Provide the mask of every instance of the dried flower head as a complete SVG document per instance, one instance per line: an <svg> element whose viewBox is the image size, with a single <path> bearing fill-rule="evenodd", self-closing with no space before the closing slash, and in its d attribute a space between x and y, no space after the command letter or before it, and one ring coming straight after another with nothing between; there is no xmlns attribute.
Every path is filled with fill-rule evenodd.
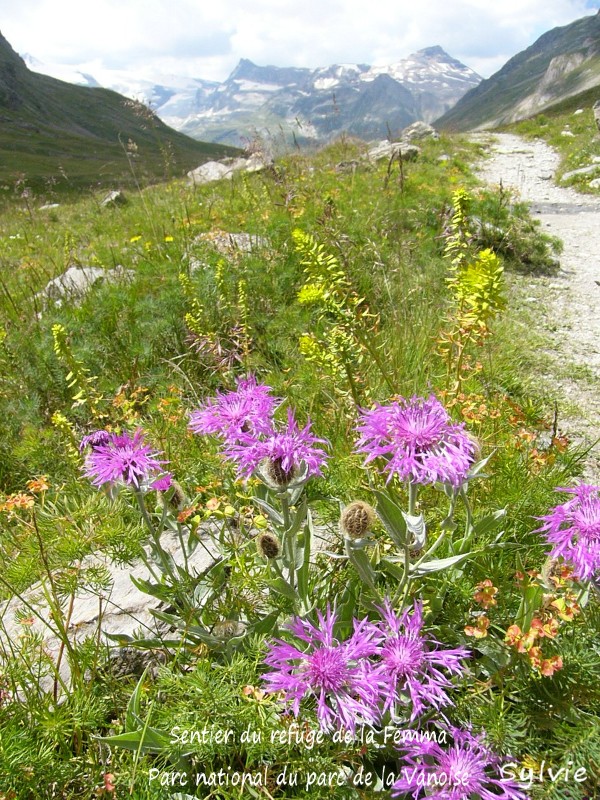
<svg viewBox="0 0 600 800"><path fill-rule="evenodd" d="M347 538L356 540L362 538L368 534L374 524L376 517L375 511L368 503L361 501L354 501L344 508L341 515L340 522L340 528L343 535Z"/></svg>
<svg viewBox="0 0 600 800"><path fill-rule="evenodd" d="M257 550L260 556L266 559L277 559L281 553L281 544L278 537L274 534L269 532L262 532L256 538L256 542Z"/></svg>
<svg viewBox="0 0 600 800"><path fill-rule="evenodd" d="M367 454L366 465L380 456L387 460L382 470L388 473L388 482L394 474L402 480L425 484L441 482L457 487L464 483L478 448L464 429L464 424L454 424L440 402L432 395L427 399L416 397L410 399L400 398L394 403L361 412L361 419L357 429L360 435L356 450Z"/></svg>

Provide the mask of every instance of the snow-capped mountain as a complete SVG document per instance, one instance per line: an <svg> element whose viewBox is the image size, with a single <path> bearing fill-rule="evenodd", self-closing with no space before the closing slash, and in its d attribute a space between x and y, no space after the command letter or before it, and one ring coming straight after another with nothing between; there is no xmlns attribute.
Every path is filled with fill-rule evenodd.
<svg viewBox="0 0 600 800"><path fill-rule="evenodd" d="M479 84L481 77L438 47L429 47L391 65L340 64L314 69L289 67L259 66L246 59L241 60L226 81L221 83L166 75L158 81L146 80L124 72L91 69L92 64L69 68L42 64L26 56L29 68L66 80L90 86L103 86L147 103L166 124L197 139L243 146L256 135L300 141L325 141L344 132L368 139L386 136L418 119L430 122L449 110L466 92Z"/></svg>

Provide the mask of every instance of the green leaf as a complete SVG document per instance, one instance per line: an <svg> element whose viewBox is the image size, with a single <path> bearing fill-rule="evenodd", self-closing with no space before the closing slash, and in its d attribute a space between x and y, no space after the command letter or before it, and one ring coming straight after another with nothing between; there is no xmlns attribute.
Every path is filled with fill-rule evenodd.
<svg viewBox="0 0 600 800"><path fill-rule="evenodd" d="M377 502L377 506L376 511L391 538L399 548L403 548L406 542L407 534L407 526L403 510L385 493L376 489L373 493Z"/></svg>
<svg viewBox="0 0 600 800"><path fill-rule="evenodd" d="M444 570L448 569L464 561L474 554L472 552L468 552L466 553L457 555L441 559L435 559L410 567L411 574L416 575L422 575Z"/></svg>

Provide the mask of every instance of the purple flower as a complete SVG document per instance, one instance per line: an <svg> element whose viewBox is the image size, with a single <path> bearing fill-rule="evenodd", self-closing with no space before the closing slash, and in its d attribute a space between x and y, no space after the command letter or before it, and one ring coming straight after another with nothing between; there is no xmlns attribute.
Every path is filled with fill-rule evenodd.
<svg viewBox="0 0 600 800"><path fill-rule="evenodd" d="M109 440L104 444L92 446L92 450L86 458L84 474L91 479L93 485L100 487L105 484L125 483L138 489L162 471L162 466L165 462L157 459L150 446L145 444L143 432L138 428L132 437L127 434L119 435L109 434Z"/></svg>
<svg viewBox="0 0 600 800"><path fill-rule="evenodd" d="M272 644L264 662L274 670L263 675L271 692L284 691L286 703L297 718L304 697L315 696L317 703L317 719L322 730L328 732L340 727L354 733L357 725L372 725L379 721L380 684L374 678L369 657L377 653L381 634L368 620L354 621L354 630L350 638L341 642L334 637L335 613L328 608L325 617L317 610L318 626L307 620L296 618L289 624L289 629L300 642L298 646L277 639Z"/></svg>
<svg viewBox="0 0 600 800"><path fill-rule="evenodd" d="M387 710L394 705L403 703L402 695L408 695L412 703L411 722L428 706L439 708L452 703L445 690L453 686L444 672L460 674L465 670L461 661L469 656L469 650L462 648L443 650L434 638L422 635L423 623L422 604L416 602L412 615L408 610L398 616L388 600L379 610L384 620L378 625L384 637L380 653L380 661L375 670L389 687L383 711Z"/></svg>
<svg viewBox="0 0 600 800"><path fill-rule="evenodd" d="M268 435L272 430L272 417L279 400L270 394L271 388L263 384L257 384L255 376L250 376L246 379L238 379L236 391L231 392L217 393L217 397L209 399L203 407L191 413L189 427L195 433L206 435L217 435L229 443L237 441L246 434L259 435Z"/></svg>
<svg viewBox="0 0 600 800"><path fill-rule="evenodd" d="M388 473L388 482L395 473L403 480L426 484L441 482L457 487L464 481L475 456L476 446L464 429L464 425L453 423L441 403L432 395L427 399L414 397L409 400L402 398L391 404L361 411L362 418L357 428L360 435L356 450L367 454L365 465L379 457L388 459L383 469Z"/></svg>
<svg viewBox="0 0 600 800"><path fill-rule="evenodd" d="M424 737L415 741L405 742L401 745L407 764L402 767L401 776L392 786L392 796L411 794L414 800L425 797L429 800L470 800L475 797L481 800L527 800L527 796L505 772L502 767L502 759L486 747L482 736L474 736L469 732L454 728L449 729L454 744L445 751L437 742Z"/></svg>
<svg viewBox="0 0 600 800"><path fill-rule="evenodd" d="M564 561L573 566L574 576L581 580L594 579L600 572L600 487L587 484L582 484L574 488L562 488L556 489L574 496L565 503L557 506L547 515L540 517L544 524L538 531L546 533L546 541L553 546L549 556L555 558L562 557Z"/></svg>
<svg viewBox="0 0 600 800"><path fill-rule="evenodd" d="M168 490L172 486L173 480L171 473L166 473L155 480L150 484L150 488L154 490L163 492Z"/></svg>
<svg viewBox="0 0 600 800"><path fill-rule="evenodd" d="M300 430L291 409L288 409L288 419L286 428L282 431L272 430L261 439L247 434L241 434L237 442L225 446L224 453L227 457L237 462L239 474L248 478L262 462L266 462L265 471L270 479L276 484L284 486L296 476L302 464L306 464L307 476L321 475L321 468L328 457L323 450L313 445L327 441L314 436L310 431L311 425L310 421Z"/></svg>
<svg viewBox="0 0 600 800"><path fill-rule="evenodd" d="M90 434L82 437L79 447L80 454L88 447L94 448L100 446L108 444L111 438L112 434L104 430L96 430Z"/></svg>

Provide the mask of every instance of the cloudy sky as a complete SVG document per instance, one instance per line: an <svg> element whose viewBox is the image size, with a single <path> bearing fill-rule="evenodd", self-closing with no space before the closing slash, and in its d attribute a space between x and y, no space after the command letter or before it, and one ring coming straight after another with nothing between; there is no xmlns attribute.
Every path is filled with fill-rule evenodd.
<svg viewBox="0 0 600 800"><path fill-rule="evenodd" d="M510 57L534 42L540 35L550 29L598 11L600 0L87 0L0 0L0 31L18 53L31 55L46 63L86 64L93 73L94 66L137 71L138 76L151 78L168 73L223 81L243 56L261 65L316 67L339 63L391 64L421 48L440 44L446 51L486 77L501 67Z"/></svg>

